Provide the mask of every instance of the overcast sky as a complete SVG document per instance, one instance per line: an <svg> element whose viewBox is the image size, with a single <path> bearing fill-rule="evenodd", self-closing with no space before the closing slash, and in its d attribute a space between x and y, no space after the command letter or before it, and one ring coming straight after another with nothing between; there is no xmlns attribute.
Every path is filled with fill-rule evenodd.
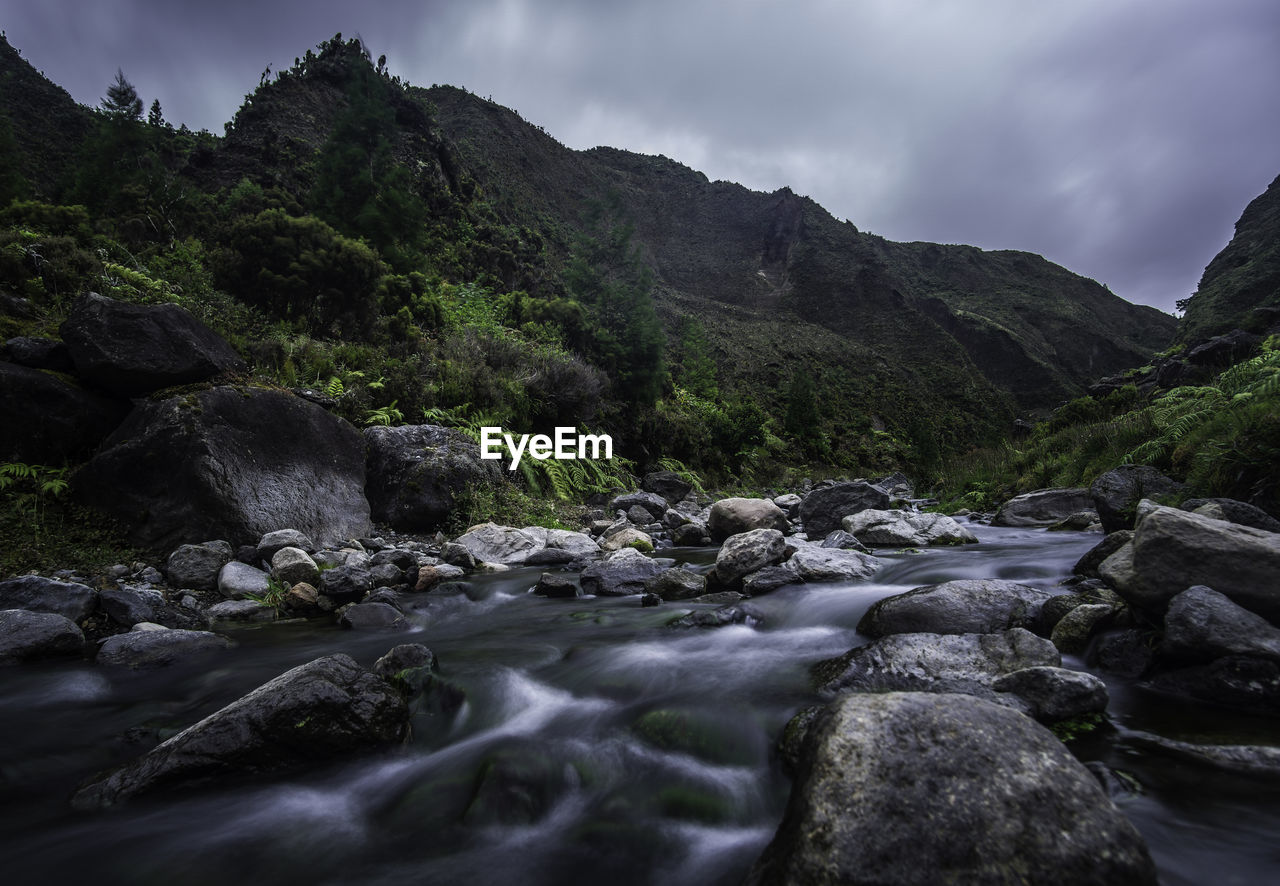
<svg viewBox="0 0 1280 886"><path fill-rule="evenodd" d="M769 192L786 184L861 228L898 240L923 240L1038 252L1129 299L1167 309L1194 290L1205 264L1224 246L1242 209L1280 173L1280 3L1275 0L877 0L649 0L623 3L604 0L308 0L196 3L185 0L0 0L0 25L25 58L83 103L97 105L119 66L148 103L158 97L169 121L220 132L268 64L279 70L335 32L361 36L374 56L386 53L390 70L417 85L453 83L512 108L572 148L608 145L672 157L707 174Z"/></svg>

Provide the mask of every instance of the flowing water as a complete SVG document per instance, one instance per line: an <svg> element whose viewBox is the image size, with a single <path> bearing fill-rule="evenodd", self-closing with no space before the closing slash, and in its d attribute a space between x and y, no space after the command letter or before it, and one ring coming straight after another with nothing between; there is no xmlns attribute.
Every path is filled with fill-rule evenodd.
<svg viewBox="0 0 1280 886"><path fill-rule="evenodd" d="M197 668L138 674L67 664L8 668L0 686L0 874L6 883L321 884L727 884L739 882L782 818L789 786L771 748L791 714L814 701L808 666L866 641L854 627L874 600L921 585L959 578L1004 578L1053 589L1099 536L973 526L983 544L964 548L881 555L887 565L870 581L791 587L753 601L766 615L763 625L702 630L666 628L680 604L641 609L636 598L548 600L528 594L540 570L517 570L476 579L465 596L408 595L414 631L400 634L345 632L317 622L240 630L236 650ZM66 800L81 779L130 758L290 667L339 650L368 666L394 643L423 642L438 655L444 677L467 696L461 709L415 713L413 738L406 747L283 779L257 779L96 813L72 813ZM1273 723L1149 697L1125 681L1108 677L1115 731L1077 743L1076 753L1131 774L1141 789L1116 801L1146 837L1166 884L1274 882L1280 868L1280 789L1149 754L1125 739L1138 729L1190 740L1278 743ZM709 569L714 550L683 550L675 556Z"/></svg>

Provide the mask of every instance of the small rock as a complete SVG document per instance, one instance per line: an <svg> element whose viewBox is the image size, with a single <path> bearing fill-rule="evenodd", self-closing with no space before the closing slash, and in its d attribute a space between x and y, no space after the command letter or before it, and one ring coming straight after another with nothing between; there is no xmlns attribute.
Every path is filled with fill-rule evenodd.
<svg viewBox="0 0 1280 886"><path fill-rule="evenodd" d="M1043 723L1053 723L1080 716L1105 712L1109 699L1105 683L1091 674L1053 666L1036 666L1012 672L996 679L991 686L996 692L1014 694L1026 704L1028 714Z"/></svg>
<svg viewBox="0 0 1280 886"><path fill-rule="evenodd" d="M392 606L384 602L357 603L347 608L338 620L341 627L349 629L384 629L403 630L409 626L402 613Z"/></svg>
<svg viewBox="0 0 1280 886"><path fill-rule="evenodd" d="M307 552L297 547L287 546L277 550L270 560L272 575L283 584L290 585L303 582L315 585L320 582L320 568Z"/></svg>
<svg viewBox="0 0 1280 886"><path fill-rule="evenodd" d="M217 583L219 592L228 599L245 599L251 596L261 597L269 592L269 575L263 570L239 561L230 561L219 571Z"/></svg>
<svg viewBox="0 0 1280 886"><path fill-rule="evenodd" d="M674 601L691 599L703 595L706 590L706 577L684 568L672 568L659 573L648 580L645 585L646 592L657 595L661 600Z"/></svg>
<svg viewBox="0 0 1280 886"><path fill-rule="evenodd" d="M562 574L548 573L543 573L534 589L534 593L541 596L552 598L574 598L582 596L582 589L570 578Z"/></svg>
<svg viewBox="0 0 1280 886"><path fill-rule="evenodd" d="M197 590L216 590L220 569L233 559L234 551L228 542L219 540L196 544L183 544L173 551L167 560L165 572L171 585L178 588L189 588Z"/></svg>
<svg viewBox="0 0 1280 886"><path fill-rule="evenodd" d="M285 547L295 547L309 553L316 551L316 546L307 535L295 529L281 529L264 534L259 541L257 547L257 562L271 563L276 552Z"/></svg>
<svg viewBox="0 0 1280 886"><path fill-rule="evenodd" d="M214 621L256 622L274 621L277 616L276 610L272 607L250 600L227 600L210 607L206 612L207 616Z"/></svg>

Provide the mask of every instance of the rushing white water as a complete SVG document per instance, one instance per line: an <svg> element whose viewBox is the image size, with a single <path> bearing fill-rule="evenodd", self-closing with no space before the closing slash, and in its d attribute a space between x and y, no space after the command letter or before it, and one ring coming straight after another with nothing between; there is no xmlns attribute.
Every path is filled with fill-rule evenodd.
<svg viewBox="0 0 1280 886"><path fill-rule="evenodd" d="M695 630L665 626L685 605L640 608L636 598L551 600L531 596L536 569L478 577L466 594L405 596L413 632L388 634L341 631L327 622L240 631L239 646L209 666L144 674L107 673L81 663L10 668L0 686L0 866L7 882L242 884L266 883L661 884L737 884L781 819L789 787L772 748L790 715L815 701L808 668L861 642L856 623L875 600L921 585L958 578L1005 578L1054 589L1098 535L974 527L983 543L966 548L880 554L886 565L872 580L786 588L751 602L765 615L762 626ZM83 778L145 752L154 743L294 665L340 650L368 665L398 642L424 642L439 656L444 677L467 696L455 713L416 713L412 741L393 753L360 757L291 777L225 783L214 789L140 801L100 814L72 814L65 801ZM1134 774L1143 791L1117 800L1146 836L1167 883L1253 883L1273 879L1277 866L1273 835L1280 824L1280 791L1154 757L1124 739L1130 730L1146 729L1180 737L1205 728L1205 709L1148 697L1126 682L1109 677L1115 731L1076 746L1076 753ZM1258 723L1214 713L1212 738L1260 741ZM681 552L695 562L708 563L707 552Z"/></svg>

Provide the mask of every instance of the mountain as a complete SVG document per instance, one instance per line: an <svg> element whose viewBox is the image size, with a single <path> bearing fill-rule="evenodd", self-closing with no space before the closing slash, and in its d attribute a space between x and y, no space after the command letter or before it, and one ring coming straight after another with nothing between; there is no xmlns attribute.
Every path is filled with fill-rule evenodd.
<svg viewBox="0 0 1280 886"><path fill-rule="evenodd" d="M1260 332L1280 319L1280 175L1263 193L1249 204L1236 224L1234 235L1226 247L1216 255L1206 268L1196 292L1188 299L1177 337L1179 341L1192 345L1236 328Z"/></svg>
<svg viewBox="0 0 1280 886"><path fill-rule="evenodd" d="M641 378L633 364L659 356L625 340L644 324L617 324L605 297L594 298L591 287L621 287L645 311L650 291L676 385L688 384L682 362L702 334L719 391L686 418L695 424L714 414L730 426L782 417L797 391L811 384L826 457L843 464L862 464L877 453L922 458L969 447L1006 429L1015 415L1045 410L1080 393L1093 380L1139 364L1168 343L1176 322L1165 313L1127 303L1098 284L1029 253L886 240L833 217L817 203L786 188L766 194L708 177L675 161L606 147L572 151L513 111L454 87L415 88L390 77L358 43L338 36L249 95L222 138L178 136L160 126L139 135L76 104L0 39L1 104L34 194L50 201L76 202L75 173L111 145L117 155L151 144L148 175L99 198L100 229L114 229L137 257L168 250L159 232L203 239L210 268L229 295L273 311L269 297L250 294L266 243L280 242L287 217L324 219L293 226L292 238L311 237L311 256L340 234L361 239L398 274L424 270L433 292L406 295L404 320L430 330L430 298L456 299L451 284L474 284L490 303L485 316L528 338L526 356L539 336L554 335L609 375L601 421L643 446L646 461L661 456L667 418L647 411L656 393L675 404L671 380ZM545 381L556 373L515 371L492 347L484 358L503 381L471 378L461 385L423 371L399 393L401 405L480 408L520 401L523 415L565 421L600 392L586 370L573 369L577 400L555 399L569 385ZM465 371L461 345L444 361L427 337L424 351L395 363ZM318 337L375 335L371 317L308 330ZM277 371L286 361L278 345L244 343ZM385 295L359 303L384 312L381 330L397 310ZM511 390L537 376L545 387L530 394ZM121 175L122 164L98 159L104 174ZM645 396L626 389L634 380L654 388ZM229 333L248 340L252 325Z"/></svg>

